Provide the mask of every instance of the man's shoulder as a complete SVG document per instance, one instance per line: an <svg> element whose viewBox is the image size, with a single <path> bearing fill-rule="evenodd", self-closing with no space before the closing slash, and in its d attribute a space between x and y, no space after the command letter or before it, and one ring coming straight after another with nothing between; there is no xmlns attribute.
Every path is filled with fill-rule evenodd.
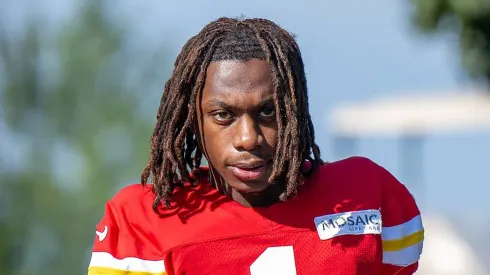
<svg viewBox="0 0 490 275"><path fill-rule="evenodd" d="M379 209L383 194L383 185L380 171L382 168L369 158L356 156L332 162L325 163L319 167L317 171L308 178L303 192L298 195L307 200L309 205L315 209L328 209L337 207L337 205L343 205L342 211L352 211L369 205L374 209Z"/></svg>
<svg viewBox="0 0 490 275"><path fill-rule="evenodd" d="M332 162L328 162L326 165L323 165L329 169L342 171L345 170L350 170L354 169L364 171L376 169L380 166L377 164L371 159L367 157L361 156L354 156L343 159Z"/></svg>
<svg viewBox="0 0 490 275"><path fill-rule="evenodd" d="M315 178L322 182L329 182L333 183L344 182L348 182L352 184L360 184L364 185L368 182L378 182L380 172L384 169L372 160L366 157L358 156L351 157L336 161L326 163L319 168L318 174Z"/></svg>
<svg viewBox="0 0 490 275"><path fill-rule="evenodd" d="M153 208L156 198L152 184L132 184L122 188L109 200L107 204L111 210L125 216L125 222L154 224L169 223L185 223L185 217L188 216L181 213L193 212L197 206L203 207L199 213L207 213L214 200L219 200L222 196L218 191L208 184L204 182L194 186L187 184L184 186L176 186L171 196L170 203L170 207L165 206L162 201L158 202L157 209ZM151 223L147 220L151 220Z"/></svg>
<svg viewBox="0 0 490 275"><path fill-rule="evenodd" d="M110 199L109 203L116 207L124 207L122 208L130 207L141 206L142 202L146 202L147 201L151 202L154 200L155 196L152 191L152 185L150 184L145 185L139 184L131 184L122 188Z"/></svg>

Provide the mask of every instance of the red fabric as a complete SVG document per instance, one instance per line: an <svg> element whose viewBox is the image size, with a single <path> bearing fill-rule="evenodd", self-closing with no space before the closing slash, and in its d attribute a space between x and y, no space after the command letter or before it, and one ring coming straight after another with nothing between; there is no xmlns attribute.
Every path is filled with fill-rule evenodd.
<svg viewBox="0 0 490 275"><path fill-rule="evenodd" d="M414 274L418 267L418 262L409 266L403 267L396 266L390 265L386 265L386 264L382 266L382 270L381 274L384 275L410 275Z"/></svg>
<svg viewBox="0 0 490 275"><path fill-rule="evenodd" d="M250 267L260 257L264 265L286 265L282 259L276 257L278 249L263 254L269 247L278 247L283 253L292 245L296 274L369 275L412 274L417 266L405 268L404 273L397 273L401 268L383 265L381 235L368 234L339 236L326 240L320 239L313 221L315 217L344 212L371 209L381 209L384 225L394 225L406 222L419 212L415 203L406 189L385 170L366 158L356 157L324 165L302 185L297 197L286 202L273 205L267 208L245 208L223 196L204 181L196 188L187 187L176 190L172 209L161 209L160 215L155 214L151 207L154 196L149 188L133 185L121 190L107 205L106 212L96 229L101 232L108 226L108 235L102 242L95 238L94 251L105 251L117 258L135 257L147 260L164 260L167 274L200 274L250 274Z"/></svg>

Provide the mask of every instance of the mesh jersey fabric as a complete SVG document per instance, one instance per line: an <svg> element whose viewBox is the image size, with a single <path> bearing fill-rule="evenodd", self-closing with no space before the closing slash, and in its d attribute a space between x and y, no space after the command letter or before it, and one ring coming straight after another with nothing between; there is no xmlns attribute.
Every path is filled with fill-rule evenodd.
<svg viewBox="0 0 490 275"><path fill-rule="evenodd" d="M416 271L423 244L423 228L419 210L411 193L385 169L366 158L354 157L321 166L316 173L305 180L296 198L267 207L245 208L224 196L203 179L197 187L186 187L175 190L172 208L161 208L157 215L151 207L154 197L150 186L132 185L123 189L107 203L105 214L98 225L88 275L127 274L141 275L184 274L244 274L259 275L266 274L297 275L312 274L365 275L412 274ZM331 223L335 234L327 238L320 238L319 232L321 228L313 221L317 218L336 214L358 218L353 228L348 224ZM366 211L381 213L380 230L373 233L352 233L359 228L364 228L370 221L357 214Z"/></svg>

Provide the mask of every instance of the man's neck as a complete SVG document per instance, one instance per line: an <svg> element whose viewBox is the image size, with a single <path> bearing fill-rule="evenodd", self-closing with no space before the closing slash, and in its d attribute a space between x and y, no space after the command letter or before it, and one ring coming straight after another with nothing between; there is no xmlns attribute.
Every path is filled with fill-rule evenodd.
<svg viewBox="0 0 490 275"><path fill-rule="evenodd" d="M227 196L235 201L245 207L267 207L279 202L279 197L282 192L284 192L284 186L280 184L273 184L263 191L259 193L242 193L228 187Z"/></svg>

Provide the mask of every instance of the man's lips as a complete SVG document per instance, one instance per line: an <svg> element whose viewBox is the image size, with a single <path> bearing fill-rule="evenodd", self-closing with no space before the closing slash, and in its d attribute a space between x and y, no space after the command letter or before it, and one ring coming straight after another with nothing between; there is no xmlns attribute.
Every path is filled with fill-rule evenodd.
<svg viewBox="0 0 490 275"><path fill-rule="evenodd" d="M262 177L266 169L266 165L269 161L259 160L253 160L255 161L240 162L229 166L234 176L239 179L245 181L256 180Z"/></svg>

